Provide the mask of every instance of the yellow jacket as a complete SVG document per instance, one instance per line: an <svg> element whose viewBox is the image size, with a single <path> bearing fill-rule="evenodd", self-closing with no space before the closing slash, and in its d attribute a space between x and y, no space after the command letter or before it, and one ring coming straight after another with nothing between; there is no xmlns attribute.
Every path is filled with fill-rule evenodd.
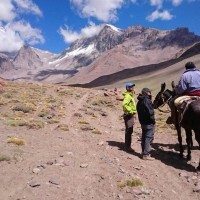
<svg viewBox="0 0 200 200"><path fill-rule="evenodd" d="M124 97L123 102L123 110L125 114L132 114L132 115L137 113L136 109L136 105L135 101L133 97L133 93L131 92L126 91L124 92L123 93Z"/></svg>

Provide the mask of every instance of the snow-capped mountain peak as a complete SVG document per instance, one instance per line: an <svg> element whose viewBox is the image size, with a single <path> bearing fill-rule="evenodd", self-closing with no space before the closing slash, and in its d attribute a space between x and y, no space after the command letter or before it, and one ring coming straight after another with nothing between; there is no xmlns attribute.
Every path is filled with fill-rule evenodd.
<svg viewBox="0 0 200 200"><path fill-rule="evenodd" d="M121 29L118 28L112 25L108 24L104 25L107 26L111 28L113 30L117 32L121 32Z"/></svg>

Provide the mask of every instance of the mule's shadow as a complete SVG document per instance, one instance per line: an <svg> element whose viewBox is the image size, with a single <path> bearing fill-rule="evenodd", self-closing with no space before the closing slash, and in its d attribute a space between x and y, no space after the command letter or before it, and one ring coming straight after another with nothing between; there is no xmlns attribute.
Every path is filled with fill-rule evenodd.
<svg viewBox="0 0 200 200"><path fill-rule="evenodd" d="M176 144L169 144L153 143L152 146L154 150L151 151L151 156L156 159L161 161L162 162L166 165L171 166L177 169L184 170L190 172L196 172L196 171L195 167L190 164L188 164L186 159L185 158L181 158L179 155L178 145ZM124 151L124 144L123 142L111 141L107 141L110 146L118 147L119 150ZM133 151L129 152L125 151L130 154L138 157L141 158L141 154L135 151ZM164 150L165 147L170 150ZM174 149L174 151L171 151L171 149Z"/></svg>
<svg viewBox="0 0 200 200"><path fill-rule="evenodd" d="M195 167L190 164L188 164L186 159L185 158L181 158L179 155L178 145L176 144L169 144L153 143L152 146L154 149L151 153L152 157L159 160L165 164L169 166L171 166L177 169L189 171L187 172L196 172L196 171ZM167 147L168 150L167 150L162 147ZM169 149L174 149L174 151L172 151ZM175 151L176 150L178 151Z"/></svg>
<svg viewBox="0 0 200 200"><path fill-rule="evenodd" d="M118 150L125 151L127 154L128 152L130 154L138 157L141 158L141 154L134 151L135 150L131 151L127 151L126 152L124 148L124 143L123 142L111 141L107 141L108 143L108 145L116 147L118 147Z"/></svg>

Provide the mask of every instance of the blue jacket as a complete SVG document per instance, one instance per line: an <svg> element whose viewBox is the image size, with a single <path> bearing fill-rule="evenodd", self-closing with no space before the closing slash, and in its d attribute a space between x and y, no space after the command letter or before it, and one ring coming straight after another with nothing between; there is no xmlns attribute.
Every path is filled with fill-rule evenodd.
<svg viewBox="0 0 200 200"><path fill-rule="evenodd" d="M200 72L199 70L195 68L196 69L189 69L185 71L182 75L176 88L176 93L180 95L188 92L199 91L200 91Z"/></svg>

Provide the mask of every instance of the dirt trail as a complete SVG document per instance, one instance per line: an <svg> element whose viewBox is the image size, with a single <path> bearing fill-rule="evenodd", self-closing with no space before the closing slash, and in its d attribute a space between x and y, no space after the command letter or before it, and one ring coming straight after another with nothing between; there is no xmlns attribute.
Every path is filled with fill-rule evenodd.
<svg viewBox="0 0 200 200"><path fill-rule="evenodd" d="M156 112L157 124L157 128L153 145L152 156L156 159L153 161L145 161L140 158L141 147L140 144L140 136L141 132L139 123L136 121L133 138L132 147L135 151L130 153L123 151L124 133L124 124L122 116L121 102L115 100L115 96L107 97L103 97L103 91L75 88L75 89L64 87L65 92L63 96L52 87L48 89L48 95L51 94L58 99L62 99L64 103L60 105L58 100L52 101L56 104L51 105L54 118L60 122L56 123L49 123L45 122L45 127L38 129L16 126L14 127L6 125L7 118L5 114L13 101L9 100L10 103L0 106L1 115L0 120L0 148L1 156L6 155L10 157L10 161L1 161L0 164L1 171L0 200L20 200L24 199L31 200L73 200L87 200L94 199L99 200L128 199L153 199L158 200L162 199L167 200L175 199L186 200L191 199L196 200L200 199L200 192L194 192L200 182L200 176L196 171L199 152L195 141L195 148L192 152L192 161L189 165L184 159L179 159L178 152L177 137L172 129L163 123L166 117ZM14 135L25 140L26 144L22 146L7 143L7 138ZM122 183L137 178L142 182L144 186L132 187L125 185L122 188ZM64 124L68 125L69 130L65 131L57 129L59 124ZM29 113L24 116L28 119L33 116ZM62 116L60 113L60 107L62 107ZM47 120L40 117L39 120ZM185 145L185 137L183 140Z"/></svg>

